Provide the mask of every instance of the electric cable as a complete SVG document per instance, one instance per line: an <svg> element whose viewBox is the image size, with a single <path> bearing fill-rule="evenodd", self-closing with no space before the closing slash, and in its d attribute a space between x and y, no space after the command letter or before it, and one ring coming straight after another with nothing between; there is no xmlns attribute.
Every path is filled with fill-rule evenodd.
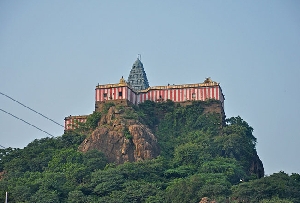
<svg viewBox="0 0 300 203"><path fill-rule="evenodd" d="M29 125L45 133L51 136L51 137L55 137L53 135L49 133L34 125L16 116L0 108L1 111L10 115L15 118L20 120Z"/></svg>
<svg viewBox="0 0 300 203"><path fill-rule="evenodd" d="M0 93L1 94L6 97L12 100L26 108L27 108L32 111L47 119L56 124L64 128L64 126L55 121L50 118L49 118L46 116L42 114L27 106L20 102L5 94L1 92Z"/></svg>

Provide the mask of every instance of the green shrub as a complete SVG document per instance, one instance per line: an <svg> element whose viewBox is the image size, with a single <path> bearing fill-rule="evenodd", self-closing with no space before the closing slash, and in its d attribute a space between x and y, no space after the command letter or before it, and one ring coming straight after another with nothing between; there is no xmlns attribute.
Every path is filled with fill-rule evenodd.
<svg viewBox="0 0 300 203"><path fill-rule="evenodd" d="M102 114L103 112L103 114L107 114L109 109L111 109L109 108L116 105L112 102L107 102L103 104Z"/></svg>

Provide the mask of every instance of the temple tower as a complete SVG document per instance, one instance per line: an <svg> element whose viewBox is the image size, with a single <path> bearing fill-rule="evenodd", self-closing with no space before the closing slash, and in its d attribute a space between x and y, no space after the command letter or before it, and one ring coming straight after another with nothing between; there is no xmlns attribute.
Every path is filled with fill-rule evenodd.
<svg viewBox="0 0 300 203"><path fill-rule="evenodd" d="M133 89L133 90L138 91L146 89L150 86L149 85L147 77L143 67L143 65L139 58L137 58L137 59L134 63L130 72L127 82Z"/></svg>

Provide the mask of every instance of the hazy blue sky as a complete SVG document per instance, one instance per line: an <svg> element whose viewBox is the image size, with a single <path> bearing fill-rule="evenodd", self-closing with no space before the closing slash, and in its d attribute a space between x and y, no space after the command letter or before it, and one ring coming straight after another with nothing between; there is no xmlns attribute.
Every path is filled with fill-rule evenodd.
<svg viewBox="0 0 300 203"><path fill-rule="evenodd" d="M48 0L44 1L2 0L0 4L0 91L12 97L62 124L65 116L90 114L94 109L94 91L96 84L117 83L122 75L126 80L138 53L142 55L142 61L151 86L171 84L198 83L209 77L220 83L225 95L225 110L227 117L239 115L254 128L254 136L258 139L257 149L267 174L280 171L300 173L300 136L299 132L300 124L299 91L300 66L300 1L278 0L266 1L198 1L73 1ZM6 147L17 147L22 148L35 139L46 137L47 135L24 123L0 111L0 144ZM13 114L31 123L56 136L63 135L63 128L58 126L5 97L0 94L0 108Z"/></svg>

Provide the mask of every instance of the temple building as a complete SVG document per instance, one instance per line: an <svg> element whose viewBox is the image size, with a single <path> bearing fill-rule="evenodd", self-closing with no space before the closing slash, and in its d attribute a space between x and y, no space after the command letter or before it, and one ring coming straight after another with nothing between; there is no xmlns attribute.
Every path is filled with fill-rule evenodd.
<svg viewBox="0 0 300 203"><path fill-rule="evenodd" d="M175 85L156 86L150 87L148 81L143 65L139 58L134 62L127 81L122 77L118 83L113 84L109 84L97 85L95 91L95 111L97 111L100 105L106 102L129 102L134 105L141 103L147 100L158 102L163 102L169 100L176 102L199 101L204 101L208 99L214 99L220 101L223 109L224 109L224 101L225 99L220 86L217 82L213 81L209 78L207 78L201 83L185 84ZM70 116L65 118L65 130L73 129L74 123L79 122L85 122L87 116Z"/></svg>
<svg viewBox="0 0 300 203"><path fill-rule="evenodd" d="M144 69L143 65L139 58L137 58L137 59L134 63L131 70L127 81L128 85L132 87L132 89L136 91L143 90L149 88L149 85L147 77L145 72Z"/></svg>

